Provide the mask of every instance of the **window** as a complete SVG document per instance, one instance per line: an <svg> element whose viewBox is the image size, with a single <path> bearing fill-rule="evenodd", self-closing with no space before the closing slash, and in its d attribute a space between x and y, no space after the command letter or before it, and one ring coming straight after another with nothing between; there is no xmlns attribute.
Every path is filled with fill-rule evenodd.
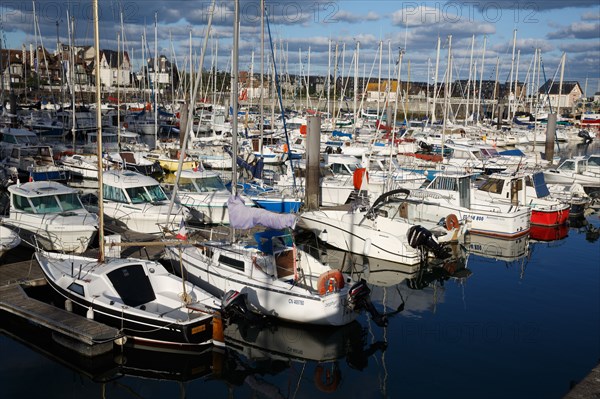
<svg viewBox="0 0 600 399"><path fill-rule="evenodd" d="M42 196L40 197L35 197L29 198L32 204L36 213L41 214L54 213L58 213L62 211L59 205L55 196Z"/></svg>
<svg viewBox="0 0 600 399"><path fill-rule="evenodd" d="M231 267L238 270L243 271L244 269L244 261L242 260L234 259L224 255L220 255L219 258L219 263L221 263Z"/></svg>
<svg viewBox="0 0 600 399"><path fill-rule="evenodd" d="M574 171L575 169L575 165L574 161L565 161L561 166L560 164L559 169L564 170Z"/></svg>
<svg viewBox="0 0 600 399"><path fill-rule="evenodd" d="M66 194L61 194L57 196L60 205L63 211L68 211L75 210L83 208L78 196L76 193L70 193Z"/></svg>
<svg viewBox="0 0 600 399"><path fill-rule="evenodd" d="M19 195L13 194L13 205L17 210L21 210L27 212L32 212L32 208L27 198Z"/></svg>
<svg viewBox="0 0 600 399"><path fill-rule="evenodd" d="M84 296L84 287L81 285L77 283L73 283L69 285L68 289L82 296Z"/></svg>
<svg viewBox="0 0 600 399"><path fill-rule="evenodd" d="M133 204L139 204L149 202L151 202L151 199L148 193L146 192L145 187L141 186L143 187L137 187L127 188L126 191L130 199Z"/></svg>
<svg viewBox="0 0 600 399"><path fill-rule="evenodd" d="M127 203L128 201L126 196L121 188L113 187L114 186L103 185L103 195L105 199L117 202Z"/></svg>
<svg viewBox="0 0 600 399"><path fill-rule="evenodd" d="M146 189L150 196L152 202L166 201L168 199L162 188L158 185L154 185L152 186L147 186Z"/></svg>
<svg viewBox="0 0 600 399"><path fill-rule="evenodd" d="M496 194L500 194L502 191L504 181L500 179L490 178L483 184L482 184L479 190Z"/></svg>
<svg viewBox="0 0 600 399"><path fill-rule="evenodd" d="M208 192L225 191L227 190L224 184L221 179L217 176L211 176L213 177L202 178L198 183L199 187L202 192Z"/></svg>

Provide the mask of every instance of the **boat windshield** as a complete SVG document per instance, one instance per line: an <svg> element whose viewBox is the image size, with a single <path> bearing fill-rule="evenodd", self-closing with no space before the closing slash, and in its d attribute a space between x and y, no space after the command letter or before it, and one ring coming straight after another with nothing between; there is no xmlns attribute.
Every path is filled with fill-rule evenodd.
<svg viewBox="0 0 600 399"><path fill-rule="evenodd" d="M33 206L35 213L40 214L58 213L62 212L62 210L59 203L54 195L50 195L52 196L47 196L31 197L30 200Z"/></svg>
<svg viewBox="0 0 600 399"><path fill-rule="evenodd" d="M83 208L78 196L76 193L69 193L57 195L57 199L63 211L69 211L81 209Z"/></svg>
<svg viewBox="0 0 600 399"><path fill-rule="evenodd" d="M126 191L130 198L132 203L137 204L144 203L148 202L148 203L164 201L168 199L166 195L162 189L159 185L154 185L152 186L144 186L127 188Z"/></svg>
<svg viewBox="0 0 600 399"><path fill-rule="evenodd" d="M213 176L195 180L199 192L208 192L227 191L227 189L222 181L219 176Z"/></svg>

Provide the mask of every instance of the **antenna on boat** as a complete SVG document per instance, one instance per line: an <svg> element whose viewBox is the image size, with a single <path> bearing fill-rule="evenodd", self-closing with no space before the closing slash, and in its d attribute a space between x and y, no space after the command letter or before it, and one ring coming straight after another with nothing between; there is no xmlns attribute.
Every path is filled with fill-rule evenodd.
<svg viewBox="0 0 600 399"><path fill-rule="evenodd" d="M100 76L100 61L99 38L98 11L98 0L93 0L94 41L95 45L95 67L96 111L97 146L98 191L98 215L99 219L98 236L99 247L98 262L103 263L105 259L104 234L103 201L103 165L102 160L102 124L101 103L100 99L101 95Z"/></svg>

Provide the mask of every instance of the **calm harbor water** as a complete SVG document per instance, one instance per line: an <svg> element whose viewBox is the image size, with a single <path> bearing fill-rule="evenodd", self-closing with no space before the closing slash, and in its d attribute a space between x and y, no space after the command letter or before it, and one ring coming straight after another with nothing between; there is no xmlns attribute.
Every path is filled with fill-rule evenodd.
<svg viewBox="0 0 600 399"><path fill-rule="evenodd" d="M366 260L370 268L366 273L359 264L353 266L370 283L374 304L383 311L403 310L390 317L388 327L378 328L366 315L344 328L325 329L288 325L272 325L262 329L251 326L230 326L226 334L230 348L225 352L210 352L188 356L126 348L92 360L79 358L63 348L44 330L25 322L17 322L6 314L0 314L0 384L4 398L173 398L178 397L249 398L307 398L330 397L391 398L407 397L434 398L559 398L568 392L571 384L585 377L600 360L600 215L595 213L571 222L567 228L536 231L535 235L511 241L468 236L463 248L456 248L451 262L418 270L406 266ZM319 247L320 254L329 262L349 264L349 257L336 251ZM44 288L31 291L32 295L45 297Z"/></svg>

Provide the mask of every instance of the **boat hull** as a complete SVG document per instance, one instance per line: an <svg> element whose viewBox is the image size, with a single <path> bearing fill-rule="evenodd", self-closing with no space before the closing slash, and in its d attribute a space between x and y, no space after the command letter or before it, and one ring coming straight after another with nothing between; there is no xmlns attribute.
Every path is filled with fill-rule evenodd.
<svg viewBox="0 0 600 399"><path fill-rule="evenodd" d="M247 295L247 301L254 310L265 315L292 322L320 325L341 326L349 323L356 319L358 313L348 308L348 284L341 291L319 296L316 292L302 287L292 281L274 280L269 276L258 271L253 267L245 267L252 263L251 258L242 257L237 265L245 265L243 271L222 264L207 257L202 253L203 249L196 247L187 247L180 253L178 248L168 247L164 249L167 256L175 263L182 262L182 266L189 280L195 284L218 296L230 290L235 290ZM309 258L306 254L301 259ZM176 266L175 270L182 270Z"/></svg>
<svg viewBox="0 0 600 399"><path fill-rule="evenodd" d="M570 211L568 206L564 207L564 208L556 210L542 210L532 209L531 218L531 224L541 226L556 226L560 225L565 224L569 217Z"/></svg>

